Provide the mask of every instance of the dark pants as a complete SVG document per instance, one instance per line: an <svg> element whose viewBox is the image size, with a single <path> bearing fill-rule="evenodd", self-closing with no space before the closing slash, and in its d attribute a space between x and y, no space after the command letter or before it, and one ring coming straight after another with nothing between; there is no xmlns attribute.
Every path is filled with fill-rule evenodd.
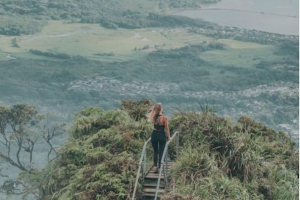
<svg viewBox="0 0 300 200"><path fill-rule="evenodd" d="M166 143L166 136L164 131L155 131L155 129L152 133L151 137L151 141L154 152L154 166L156 166L160 167L163 153ZM157 163L158 161L158 155L159 157L159 163Z"/></svg>

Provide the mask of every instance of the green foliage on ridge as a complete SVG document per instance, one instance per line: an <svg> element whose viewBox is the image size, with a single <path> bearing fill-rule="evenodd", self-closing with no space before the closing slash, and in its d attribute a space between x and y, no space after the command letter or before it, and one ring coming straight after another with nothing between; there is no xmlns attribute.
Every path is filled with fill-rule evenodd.
<svg viewBox="0 0 300 200"><path fill-rule="evenodd" d="M148 101L141 100L136 102L131 102L130 105L124 104L121 111L118 109L105 112L102 108L88 108L78 113L70 130L70 136L68 140L59 151L57 159L51 162L46 168L39 172L37 171L32 175L23 173L20 178L27 183L24 197L28 197L32 191L36 192L37 199L104 199L126 199L130 196L132 192L136 174L136 168L138 163L143 142L148 138L151 128L146 122L144 118L136 121L137 117L129 114L123 110L131 110L134 114L134 108L139 108L149 110L149 106Z"/></svg>
<svg viewBox="0 0 300 200"><path fill-rule="evenodd" d="M176 158L174 166L171 171L172 177L171 188L175 188L160 198L164 200L171 199L193 200L200 199L206 200L219 199L272 199L276 200L295 199L299 194L298 188L299 160L295 144L285 133L275 131L256 121L244 116L240 117L237 122L233 122L229 118L219 117L210 109L203 109L202 112L186 111L177 111L170 119L170 128L180 132L180 155ZM70 132L70 137L60 150L57 159L53 161L40 172L36 172L31 175L23 173L21 177L28 182L27 191L29 196L29 191L39 191L39 199L79 199L83 200L100 199L109 199L121 200L130 199L132 193L140 155L143 143L150 136L152 125L143 117L137 118L143 109L144 116L150 108L149 101L143 99L138 101L122 100L121 110L104 111L100 108L88 108L77 114ZM138 186L137 198L141 197L141 185ZM174 151L171 147L170 154Z"/></svg>
<svg viewBox="0 0 300 200"><path fill-rule="evenodd" d="M162 199L200 199L204 200L221 199L275 199L279 200L290 199L297 199L299 193L298 189L299 173L299 156L294 142L282 132L277 132L267 127L263 124L255 121L245 116L240 117L236 123L227 118L219 117L210 111L201 113L180 111L174 115L171 121L171 126L181 133L181 152L172 171L172 175L175 181L173 183L175 191L170 194L165 195Z"/></svg>
<svg viewBox="0 0 300 200"><path fill-rule="evenodd" d="M21 18L17 18L9 16L2 16L0 15L1 16L0 33L2 35L26 35L33 34L40 31L43 26L47 24L48 23L44 20L39 20L32 18L26 16Z"/></svg>

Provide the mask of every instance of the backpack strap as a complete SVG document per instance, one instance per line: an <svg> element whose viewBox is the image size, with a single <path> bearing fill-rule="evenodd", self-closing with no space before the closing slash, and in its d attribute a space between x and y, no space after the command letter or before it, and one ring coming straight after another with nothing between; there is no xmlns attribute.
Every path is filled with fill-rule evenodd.
<svg viewBox="0 0 300 200"><path fill-rule="evenodd" d="M159 124L160 120L160 115L158 115L158 117L156 119L155 124Z"/></svg>

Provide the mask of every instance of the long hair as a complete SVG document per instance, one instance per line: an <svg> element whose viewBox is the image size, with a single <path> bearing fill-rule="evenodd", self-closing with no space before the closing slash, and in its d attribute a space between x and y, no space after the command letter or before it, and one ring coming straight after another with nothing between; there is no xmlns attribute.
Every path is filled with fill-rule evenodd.
<svg viewBox="0 0 300 200"><path fill-rule="evenodd" d="M149 114L148 115L148 121L155 123L156 120L158 116L162 109L162 104L160 103L158 103L154 105L151 110Z"/></svg>

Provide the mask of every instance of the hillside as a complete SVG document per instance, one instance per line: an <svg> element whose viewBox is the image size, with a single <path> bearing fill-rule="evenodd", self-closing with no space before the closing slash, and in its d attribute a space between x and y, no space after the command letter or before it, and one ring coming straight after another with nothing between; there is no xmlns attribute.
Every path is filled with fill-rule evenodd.
<svg viewBox="0 0 300 200"><path fill-rule="evenodd" d="M193 0L182 0L170 1L171 0L161 1L157 0L149 1L128 0L122 1L113 0L109 1L102 1L92 0L87 2L83 1L70 0L66 1L60 0L8 0L3 0L0 4L0 13L2 17L2 22L0 26L0 34L5 35L11 35L32 34L41 30L42 27L50 20L69 20L74 23L74 22L100 24L108 28L137 28L153 26L157 26L157 21L153 20L151 21L147 20L148 13L154 12L161 13L169 9L182 8L200 7L200 3L208 3L217 2L220 0L203 0L199 1Z"/></svg>
<svg viewBox="0 0 300 200"><path fill-rule="evenodd" d="M181 156L177 161L173 173L176 178L173 192L166 195L163 199L208 199L206 191L221 195L212 198L239 199L242 193L249 199L292 199L299 194L296 185L298 181L299 113L299 37L233 27L224 27L202 20L169 14L174 11L189 8L200 8L205 3L214 3L220 0L109 0L1 0L0 6L0 108L7 110L14 105L25 104L31 105L39 114L53 115L54 122L66 123L70 133L61 135L53 140L54 149L60 149L58 157L47 165L47 148L40 142L36 147L35 158L27 167L33 174L24 173L17 179L20 170L14 168L4 159L0 159L0 183L7 183L0 190L10 200L20 199L15 195L21 187L29 199L96 199L125 199L131 195L137 161L143 141L149 137L152 127L142 118L150 105L148 99L165 104L165 115L170 116L172 129L181 131ZM2 137L0 141L0 157L8 146ZM178 177L183 164L187 165L185 176ZM203 104L210 107L217 112L201 110ZM196 166L191 160L196 160L208 167ZM194 155L190 152L201 152L200 156ZM26 159L28 149L23 147ZM201 140L201 144L188 142ZM19 180L25 185L20 187ZM6 186L8 193L3 192ZM19 184L16 189L14 182Z"/></svg>
<svg viewBox="0 0 300 200"><path fill-rule="evenodd" d="M137 1L133 0L121 1L58 1L6 1L0 2L0 11L3 23L0 24L1 35L0 40L0 90L1 94L0 103L6 105L25 103L37 106L42 113L53 112L64 121L71 122L75 113L89 106L98 106L108 109L115 108L121 98L150 98L167 104L169 114L177 106L194 106L208 102L217 110L220 115L230 116L236 119L241 115L246 115L263 122L277 130L282 130L298 139L299 66L299 37L268 33L252 30L244 30L233 27L222 27L202 20L166 14L167 12L178 8L201 7L201 2L192 0L178 1ZM206 3L211 1L200 1Z"/></svg>
<svg viewBox="0 0 300 200"><path fill-rule="evenodd" d="M164 195L161 199L201 199L205 200L220 199L272 199L276 200L297 199L299 192L298 188L299 174L299 157L295 143L282 132L277 132L261 123L244 116L240 117L236 122L231 119L217 116L211 109L202 107L202 111L187 111L179 110L170 119L170 129L180 131L180 153L172 169L173 184L175 189ZM104 112L102 108L89 108L78 113L70 131L69 139L59 151L57 159L46 166L43 170L21 176L21 180L26 181L26 189L28 196L33 190L38 199L79 199L83 200L98 199L112 199L121 200L130 199L132 192L143 142L148 138L151 131L151 125L145 121L145 115L151 105L148 100L131 101L123 100L119 109ZM137 197L139 200L141 193L141 187L139 187ZM149 145L150 158L152 150Z"/></svg>

